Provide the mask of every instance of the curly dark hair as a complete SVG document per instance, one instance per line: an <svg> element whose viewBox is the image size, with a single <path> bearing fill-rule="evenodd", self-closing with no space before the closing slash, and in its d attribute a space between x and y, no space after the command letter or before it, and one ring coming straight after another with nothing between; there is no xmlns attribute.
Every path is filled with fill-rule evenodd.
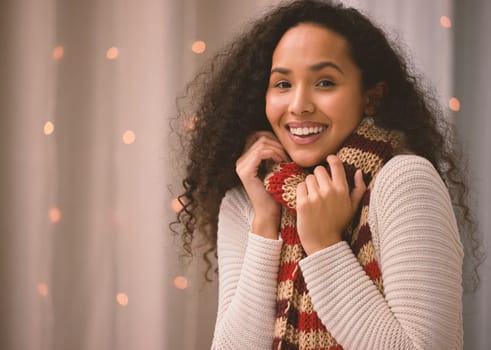
<svg viewBox="0 0 491 350"><path fill-rule="evenodd" d="M280 39L287 30L301 23L314 23L340 34L348 42L351 56L361 71L363 88L369 89L379 82L385 82L388 88L380 104L375 120L376 125L384 128L398 130L404 133L406 145L412 152L429 160L437 170L449 188L464 240L467 244L467 253L480 262L479 241L476 235L476 224L467 203L467 187L455 134L451 124L446 119L433 91L422 84L422 77L412 72L398 45L388 39L383 31L357 10L332 1L300 0L281 5L253 23L250 29L239 36L213 57L187 87L185 96L178 100L181 143L187 155L186 175L183 181L184 191L179 198L183 208L177 215L177 220L170 225L173 232L181 236L184 249L191 256L193 251L192 244L197 235L201 235L207 247L204 257L210 269L212 265L210 258L211 254L216 254L217 220L220 203L227 190L242 184L235 171L236 160L242 155L247 136L258 130L271 130L265 114L265 95L269 80L273 52ZM478 284L477 263L467 284L473 286Z"/></svg>

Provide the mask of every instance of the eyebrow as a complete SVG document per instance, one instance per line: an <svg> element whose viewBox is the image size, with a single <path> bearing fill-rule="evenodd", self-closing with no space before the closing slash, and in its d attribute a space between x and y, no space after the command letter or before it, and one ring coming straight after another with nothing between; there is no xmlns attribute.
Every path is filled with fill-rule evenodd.
<svg viewBox="0 0 491 350"><path fill-rule="evenodd" d="M338 71L342 74L344 75L344 73L340 67L334 63L330 61L323 61L310 66L310 70L317 72L327 67L333 68L334 69ZM285 68L280 67L276 67L271 69L271 74L276 73L284 74L286 75L292 72L290 71L292 70Z"/></svg>

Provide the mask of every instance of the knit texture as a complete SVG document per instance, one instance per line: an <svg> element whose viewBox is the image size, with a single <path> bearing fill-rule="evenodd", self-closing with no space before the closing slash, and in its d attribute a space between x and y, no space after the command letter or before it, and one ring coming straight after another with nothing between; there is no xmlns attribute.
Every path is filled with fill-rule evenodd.
<svg viewBox="0 0 491 350"><path fill-rule="evenodd" d="M413 155L396 155L377 174L370 198L369 219L375 251L383 278L385 296L382 296L363 269L347 243L343 241L303 258L299 264L318 316L345 349L411 350L415 349L456 350L463 348L462 297L461 279L463 251L448 192L434 167L424 158ZM253 218L253 208L243 187L237 187L228 191L221 204L218 223L218 306L212 350L270 350L273 344L278 271L282 239L266 239L250 231Z"/></svg>
<svg viewBox="0 0 491 350"><path fill-rule="evenodd" d="M273 171L265 177L265 187L283 207L281 222L281 237L283 241L278 282L277 307L273 349L325 349L338 350L343 348L326 328L318 316L313 306L302 274L297 264L306 256L301 244L296 227L296 186L303 181L309 173L308 169L302 169L294 163L276 164ZM345 237L366 273L377 287L383 295L383 286L379 267L374 251L371 232L368 221L368 208L370 200L370 190L373 185L375 175L393 155L395 149L400 147L400 134L392 131L387 131L374 126L372 119L366 118L344 142L337 155L343 163L350 188L354 187L352 181L356 169L361 169L365 183L370 184L361 201L361 205L348 227ZM330 172L327 163L326 168Z"/></svg>

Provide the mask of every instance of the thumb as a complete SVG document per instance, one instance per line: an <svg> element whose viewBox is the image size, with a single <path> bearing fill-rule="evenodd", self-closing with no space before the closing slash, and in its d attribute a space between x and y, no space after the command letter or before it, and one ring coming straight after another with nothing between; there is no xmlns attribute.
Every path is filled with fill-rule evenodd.
<svg viewBox="0 0 491 350"><path fill-rule="evenodd" d="M364 182L362 172L359 168L355 173L354 180L354 187L350 194L351 202L353 210L356 210L367 188Z"/></svg>

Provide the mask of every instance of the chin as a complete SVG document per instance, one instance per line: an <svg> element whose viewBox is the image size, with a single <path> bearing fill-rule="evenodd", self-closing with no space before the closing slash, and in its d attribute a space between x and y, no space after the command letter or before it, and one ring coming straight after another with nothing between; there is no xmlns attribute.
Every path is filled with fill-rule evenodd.
<svg viewBox="0 0 491 350"><path fill-rule="evenodd" d="M294 162L301 167L306 168L310 168L325 162L325 157L318 157L306 156L302 157L301 155L296 155L298 156L293 156L291 157L293 162Z"/></svg>

